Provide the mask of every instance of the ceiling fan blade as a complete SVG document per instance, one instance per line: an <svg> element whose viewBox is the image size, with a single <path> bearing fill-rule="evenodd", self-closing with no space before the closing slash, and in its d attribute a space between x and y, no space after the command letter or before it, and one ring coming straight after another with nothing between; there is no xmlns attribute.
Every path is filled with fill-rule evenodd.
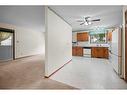
<svg viewBox="0 0 127 95"><path fill-rule="evenodd" d="M91 20L94 21L100 21L100 19L94 19L96 20Z"/></svg>
<svg viewBox="0 0 127 95"><path fill-rule="evenodd" d="M82 20L77 20L77 22L85 22Z"/></svg>
<svg viewBox="0 0 127 95"><path fill-rule="evenodd" d="M86 22L84 22L79 25L82 25Z"/></svg>

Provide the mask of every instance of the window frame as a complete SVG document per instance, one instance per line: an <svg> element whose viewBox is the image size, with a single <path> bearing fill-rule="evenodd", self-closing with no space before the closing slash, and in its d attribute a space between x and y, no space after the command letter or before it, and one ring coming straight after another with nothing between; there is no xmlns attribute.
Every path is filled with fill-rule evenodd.
<svg viewBox="0 0 127 95"><path fill-rule="evenodd" d="M104 33L105 34L106 39L104 43L96 43L96 42L93 42L91 41L91 36L94 35L94 34L91 35L91 34L89 34L90 35L90 44L107 44L108 41L107 41L107 32L106 33ZM103 34L103 33L102 33ZM95 35L96 35L96 34Z"/></svg>

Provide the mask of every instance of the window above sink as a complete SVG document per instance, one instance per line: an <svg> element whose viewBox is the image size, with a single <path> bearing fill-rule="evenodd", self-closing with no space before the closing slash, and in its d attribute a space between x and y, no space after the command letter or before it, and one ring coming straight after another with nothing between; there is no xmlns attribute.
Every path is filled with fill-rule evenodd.
<svg viewBox="0 0 127 95"><path fill-rule="evenodd" d="M107 32L105 28L97 28L90 30L89 34L90 38L90 43L93 44L106 44L107 42Z"/></svg>

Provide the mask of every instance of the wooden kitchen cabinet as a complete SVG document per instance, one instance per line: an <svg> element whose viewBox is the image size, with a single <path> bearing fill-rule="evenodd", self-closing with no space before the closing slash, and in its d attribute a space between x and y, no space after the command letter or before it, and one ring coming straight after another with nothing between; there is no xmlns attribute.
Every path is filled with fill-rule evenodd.
<svg viewBox="0 0 127 95"><path fill-rule="evenodd" d="M109 57L109 49L108 48L104 48L104 53L103 57L108 59Z"/></svg>
<svg viewBox="0 0 127 95"><path fill-rule="evenodd" d="M77 41L88 41L89 39L89 37L88 32L84 32L82 33L77 33Z"/></svg>
<svg viewBox="0 0 127 95"><path fill-rule="evenodd" d="M72 47L72 55L75 56L83 56L83 48L81 47Z"/></svg>
<svg viewBox="0 0 127 95"><path fill-rule="evenodd" d="M107 40L111 42L112 40L112 32L108 32L107 35Z"/></svg>
<svg viewBox="0 0 127 95"><path fill-rule="evenodd" d="M76 50L77 48L76 47L72 47L72 55L75 56L76 56Z"/></svg>
<svg viewBox="0 0 127 95"><path fill-rule="evenodd" d="M108 60L109 54L108 47L92 47L91 50L91 56L94 58L107 58Z"/></svg>

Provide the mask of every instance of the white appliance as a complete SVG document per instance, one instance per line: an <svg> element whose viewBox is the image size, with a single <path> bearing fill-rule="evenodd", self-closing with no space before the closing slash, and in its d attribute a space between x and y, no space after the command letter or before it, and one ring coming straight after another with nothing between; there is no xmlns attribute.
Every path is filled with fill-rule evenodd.
<svg viewBox="0 0 127 95"><path fill-rule="evenodd" d="M113 30L112 35L111 49L110 52L110 62L113 68L117 73L119 75L121 75L122 71L121 72L122 68L121 58L122 60L121 56L122 58L121 51L121 29L119 28L117 28Z"/></svg>
<svg viewBox="0 0 127 95"><path fill-rule="evenodd" d="M91 48L90 47L86 47L83 49L84 55L82 56L87 57L91 57Z"/></svg>

